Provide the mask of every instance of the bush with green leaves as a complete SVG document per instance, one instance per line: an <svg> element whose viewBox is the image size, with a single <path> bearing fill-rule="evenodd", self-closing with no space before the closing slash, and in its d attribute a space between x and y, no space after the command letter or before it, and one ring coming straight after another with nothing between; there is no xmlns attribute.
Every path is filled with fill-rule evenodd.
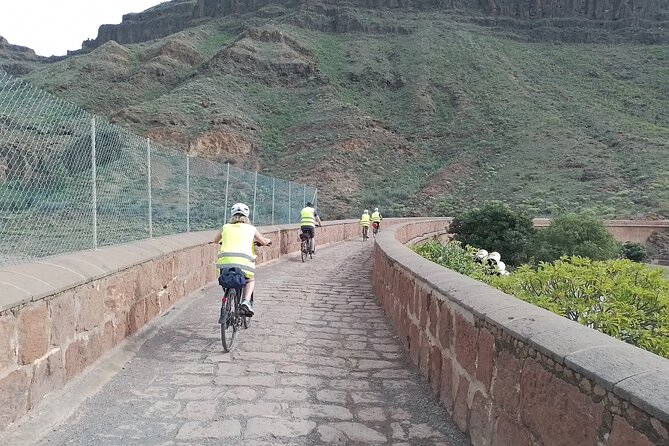
<svg viewBox="0 0 669 446"><path fill-rule="evenodd" d="M507 293L629 343L669 358L669 281L663 278L662 270L626 260L596 261L575 256L562 258L552 263L542 263L536 270L528 266L519 267L508 277L491 277L489 283Z"/></svg>
<svg viewBox="0 0 669 446"><path fill-rule="evenodd" d="M648 255L646 246L642 244L627 241L622 247L622 253L624 258L631 260L638 263L644 263L648 259Z"/></svg>
<svg viewBox="0 0 669 446"><path fill-rule="evenodd" d="M475 262L473 258L478 249L471 246L464 246L458 241L453 241L443 244L436 240L432 240L413 247L414 251L427 259L446 267L461 274L466 275L478 280L487 281L487 277L492 273L492 269L486 264Z"/></svg>
<svg viewBox="0 0 669 446"><path fill-rule="evenodd" d="M565 214L554 219L548 228L538 231L537 259L547 262L551 262L565 256L574 256L585 257L595 260L607 260L619 257L621 249L620 245L605 228L602 222L593 216L585 214Z"/></svg>
<svg viewBox="0 0 669 446"><path fill-rule="evenodd" d="M607 334L665 357L669 358L669 280L663 278L663 270L626 260L595 261L579 257L564 257L552 263L541 263L537 269L527 265L517 268L510 276L502 277L492 274L488 266L473 261L473 257L478 249L455 241L443 244L433 240L414 247L417 253L434 262L460 273L489 284L511 295Z"/></svg>
<svg viewBox="0 0 669 446"><path fill-rule="evenodd" d="M498 251L508 265L513 266L519 265L530 260L536 244L536 233L531 218L519 212L514 211L501 202L490 202L482 207L475 209L455 218L450 227L450 231L455 234L455 239L465 245L476 246L489 251Z"/></svg>

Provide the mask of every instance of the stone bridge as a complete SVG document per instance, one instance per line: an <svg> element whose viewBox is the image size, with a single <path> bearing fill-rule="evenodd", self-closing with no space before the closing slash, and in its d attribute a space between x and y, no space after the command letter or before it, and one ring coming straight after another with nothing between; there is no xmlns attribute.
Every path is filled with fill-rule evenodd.
<svg viewBox="0 0 669 446"><path fill-rule="evenodd" d="M375 444L414 445L669 445L669 361L530 305L416 256L406 245L426 237L447 232L448 219L389 219L376 241L361 242L356 221L328 222L316 235L322 245L315 259L302 263L297 256L297 226L261 228L276 243L260 252L257 314L249 330L241 332L233 354L222 354L217 319L221 291L213 286L215 246L208 245L212 233L185 234L62 256L0 270L0 445L248 444L253 445Z"/></svg>

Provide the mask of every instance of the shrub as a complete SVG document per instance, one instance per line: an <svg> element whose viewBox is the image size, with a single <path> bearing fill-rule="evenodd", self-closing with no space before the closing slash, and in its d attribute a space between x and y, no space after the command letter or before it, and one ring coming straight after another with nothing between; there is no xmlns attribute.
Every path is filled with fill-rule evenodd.
<svg viewBox="0 0 669 446"><path fill-rule="evenodd" d="M596 261L578 257L564 257L551 264L543 263L536 270L526 266L517 269L510 277L491 277L490 281L495 286L505 292L607 334L665 357L669 357L669 282L663 278L661 270L627 260Z"/></svg>
<svg viewBox="0 0 669 446"><path fill-rule="evenodd" d="M625 258L638 263L643 263L648 259L647 248L643 244L631 242L626 242L622 247L622 253Z"/></svg>
<svg viewBox="0 0 669 446"><path fill-rule="evenodd" d="M478 280L487 281L486 277L491 273L491 269L486 264L482 264L474 261L473 258L478 249L470 246L463 247L459 241L451 241L445 244L432 240L414 247L414 251L427 259L446 267L461 274L469 276Z"/></svg>
<svg viewBox="0 0 669 446"><path fill-rule="evenodd" d="M619 256L621 248L619 243L606 230L602 222L592 216L584 214L566 214L553 220L548 228L539 231L538 236L539 241L537 258L547 262L553 261L563 256L574 256L585 257L595 260L605 260L614 259Z"/></svg>
<svg viewBox="0 0 669 446"><path fill-rule="evenodd" d="M499 251L506 264L516 266L528 261L536 243L536 234L531 218L521 213L515 212L505 205L498 202L491 202L481 208L475 209L455 218L450 227L450 231L455 234L455 239L465 245L476 246L491 251Z"/></svg>

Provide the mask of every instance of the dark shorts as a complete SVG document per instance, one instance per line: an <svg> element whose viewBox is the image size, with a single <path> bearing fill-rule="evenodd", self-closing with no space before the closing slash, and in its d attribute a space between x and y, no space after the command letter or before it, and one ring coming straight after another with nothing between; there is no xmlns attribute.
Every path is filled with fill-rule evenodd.
<svg viewBox="0 0 669 446"><path fill-rule="evenodd" d="M302 233L308 234L310 238L314 238L315 236L315 227L305 226L303 226L301 227Z"/></svg>

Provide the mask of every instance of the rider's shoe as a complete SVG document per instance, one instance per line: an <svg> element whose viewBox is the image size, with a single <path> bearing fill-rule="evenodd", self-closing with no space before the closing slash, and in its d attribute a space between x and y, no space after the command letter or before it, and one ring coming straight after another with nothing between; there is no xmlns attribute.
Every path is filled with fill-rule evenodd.
<svg viewBox="0 0 669 446"><path fill-rule="evenodd" d="M242 310L250 316L253 316L255 313L253 309L253 303L247 300L243 300L241 304Z"/></svg>

